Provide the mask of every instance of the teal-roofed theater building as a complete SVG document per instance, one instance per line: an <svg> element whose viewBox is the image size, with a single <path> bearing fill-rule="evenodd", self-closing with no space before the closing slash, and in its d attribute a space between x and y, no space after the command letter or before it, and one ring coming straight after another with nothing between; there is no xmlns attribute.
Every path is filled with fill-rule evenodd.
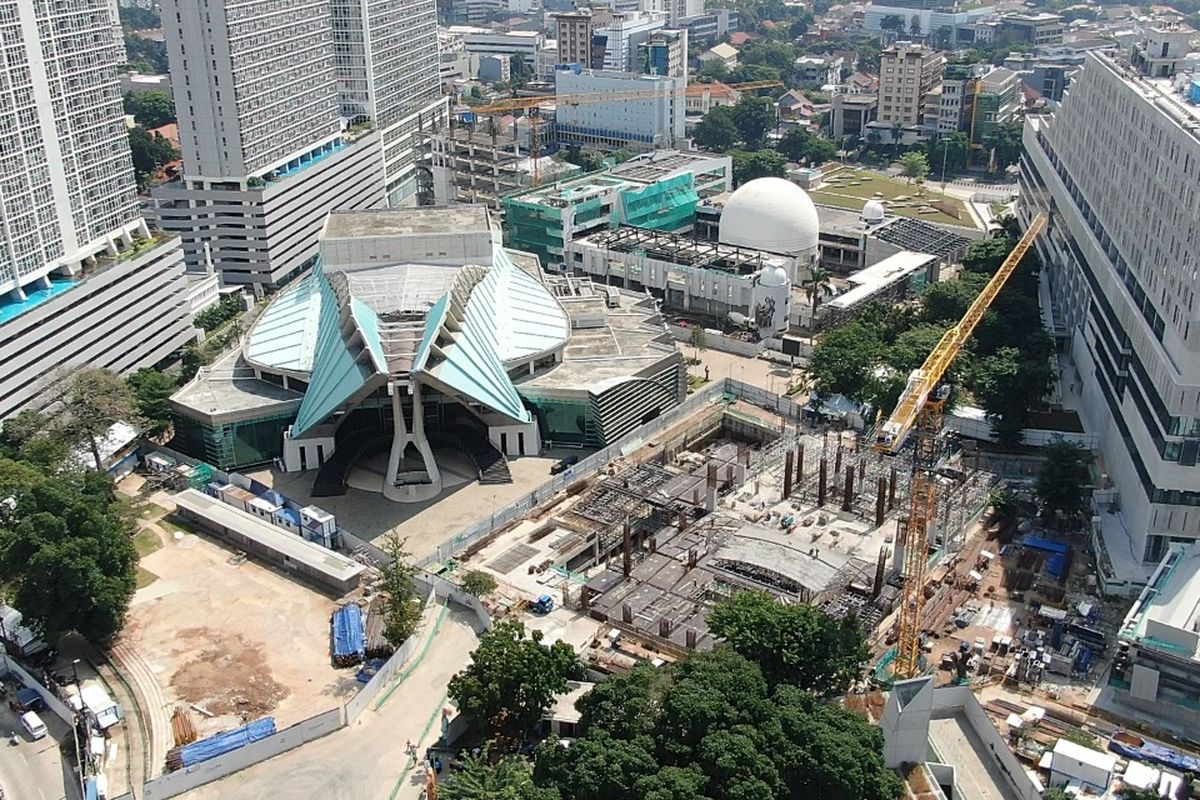
<svg viewBox="0 0 1200 800"><path fill-rule="evenodd" d="M173 397L179 448L228 470L273 461L287 471L315 470L313 496L344 493L350 471L363 461L387 456L381 491L390 501L417 502L435 497L444 486L436 452L450 450L468 455L483 482L508 482L507 458L538 454L546 440L600 447L680 402L687 392L685 367L651 297L594 286L586 279L543 275L534 256L504 248L485 206L331 212L323 228L317 267L275 297L247 334L240 351L202 373Z"/></svg>

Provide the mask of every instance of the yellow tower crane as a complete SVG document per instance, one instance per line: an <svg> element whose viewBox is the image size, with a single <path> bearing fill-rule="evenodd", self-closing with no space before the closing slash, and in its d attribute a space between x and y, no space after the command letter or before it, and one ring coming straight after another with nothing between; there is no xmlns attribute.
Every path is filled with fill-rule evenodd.
<svg viewBox="0 0 1200 800"><path fill-rule="evenodd" d="M929 524L933 518L936 504L936 468L941 449L942 411L947 392L940 385L954 359L958 356L982 318L1046 224L1045 214L1039 214L957 324L947 330L921 367L912 372L893 412L880 428L875 450L894 455L902 448L909 434L915 430L914 468L909 513L898 532L898 538L903 544L903 587L894 675L901 680L919 674L920 636L923 613Z"/></svg>
<svg viewBox="0 0 1200 800"><path fill-rule="evenodd" d="M471 112L478 116L502 114L523 110L530 123L530 156L532 164L532 183L535 187L541 183L538 162L541 149L541 127L545 120L538 114L542 105L571 106L617 102L631 102L675 96L676 90L656 90L621 92L600 92L522 97L500 100L473 108ZM729 88L739 92L783 86L782 81L765 80L724 85ZM684 97L702 97L705 90L716 88L713 84L691 84L684 89Z"/></svg>

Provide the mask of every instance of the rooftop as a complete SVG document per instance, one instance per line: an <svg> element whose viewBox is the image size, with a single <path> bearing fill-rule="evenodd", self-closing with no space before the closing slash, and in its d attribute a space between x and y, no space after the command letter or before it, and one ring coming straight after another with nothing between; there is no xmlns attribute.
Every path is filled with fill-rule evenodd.
<svg viewBox="0 0 1200 800"><path fill-rule="evenodd" d="M436 233L458 233L469 230L489 229L490 225L487 206L469 204L431 208L405 208L405 213L397 214L394 209L346 210L334 210L328 216L322 234L323 239L395 236Z"/></svg>
<svg viewBox="0 0 1200 800"><path fill-rule="evenodd" d="M1128 614L1120 631L1121 638L1134 641L1141 646L1171 653L1185 659L1200 662L1200 578L1200 545L1180 546L1173 548L1162 562Z"/></svg>
<svg viewBox="0 0 1200 800"><path fill-rule="evenodd" d="M921 220L910 219L901 217L872 230L871 235L881 240L913 251L932 254L944 259L952 256L967 247L971 240L966 237L946 230Z"/></svg>
<svg viewBox="0 0 1200 800"><path fill-rule="evenodd" d="M176 506L230 529L259 543L269 550L280 554L290 561L328 576L341 583L347 582L366 569L363 565L349 558L289 532L252 514L240 510L193 489L187 489L172 498Z"/></svg>
<svg viewBox="0 0 1200 800"><path fill-rule="evenodd" d="M646 257L660 259L679 265L743 275L748 275L768 266L785 267L789 260L788 256L731 245L696 240L687 235L630 227L623 227L579 238L573 245L583 244L622 253L637 253Z"/></svg>
<svg viewBox="0 0 1200 800"><path fill-rule="evenodd" d="M848 280L852 284L852 288L828 301L825 307L832 308L850 308L894 284L927 267L932 261L936 261L937 257L929 254L909 251L901 251L872 266L851 275Z"/></svg>
<svg viewBox="0 0 1200 800"><path fill-rule="evenodd" d="M988 752L987 746L968 720L966 711L960 710L950 716L929 721L929 740L940 762L955 766L955 783L967 796L979 800L1019 800L1019 795L1012 789L994 758L985 758L984 754Z"/></svg>
<svg viewBox="0 0 1200 800"><path fill-rule="evenodd" d="M261 416L276 408L279 412L295 411L302 398L302 394L259 379L255 375L254 369L242 361L240 352L235 351L228 354L210 367L203 368L194 380L183 387L171 397L171 401L215 420L232 421L242 414Z"/></svg>

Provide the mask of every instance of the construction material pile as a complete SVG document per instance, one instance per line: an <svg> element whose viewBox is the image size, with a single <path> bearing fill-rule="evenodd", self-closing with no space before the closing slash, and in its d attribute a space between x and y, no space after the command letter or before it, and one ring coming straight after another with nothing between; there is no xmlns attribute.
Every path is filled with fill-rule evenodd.
<svg viewBox="0 0 1200 800"><path fill-rule="evenodd" d="M275 722L272 717L265 717L233 730L222 732L211 737L171 749L167 755L166 766L168 772L193 766L228 753L273 735L276 731Z"/></svg>
<svg viewBox="0 0 1200 800"><path fill-rule="evenodd" d="M171 718L171 723L175 745L180 746L189 744L196 741L198 735L190 716L183 707L176 707Z"/></svg>
<svg viewBox="0 0 1200 800"><path fill-rule="evenodd" d="M351 603L341 607L332 615L332 660L336 667L347 667L361 663L365 652L363 619L360 607Z"/></svg>
<svg viewBox="0 0 1200 800"><path fill-rule="evenodd" d="M395 649L385 636L385 620L384 611L385 603L382 597L376 596L371 602L367 611L365 630L365 657L369 659L387 659L394 653Z"/></svg>

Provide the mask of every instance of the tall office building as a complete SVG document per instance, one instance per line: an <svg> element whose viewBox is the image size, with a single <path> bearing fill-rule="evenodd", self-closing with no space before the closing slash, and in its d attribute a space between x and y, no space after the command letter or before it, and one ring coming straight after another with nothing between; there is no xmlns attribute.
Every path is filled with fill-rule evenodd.
<svg viewBox="0 0 1200 800"><path fill-rule="evenodd" d="M1103 468L1116 490L1101 485L1104 512L1095 517L1108 558L1099 558L1101 569L1138 578L1138 562L1158 562L1171 542L1200 539L1200 290L1196 278L1200 259L1200 135L1199 85L1174 79L1171 59L1186 56L1188 34L1173 37L1158 35L1151 47L1136 51L1150 78L1104 56L1090 55L1054 116L1029 116L1025 129L1020 211L1027 221L1037 212L1049 212L1049 227L1039 241L1049 298L1048 323L1070 357L1061 370L1063 389L1081 411L1090 432L1098 433Z"/></svg>
<svg viewBox="0 0 1200 800"><path fill-rule="evenodd" d="M435 0L206 0L165 0L162 10L184 159L183 179L158 190L161 224L181 236L189 270L216 269L225 282L275 288L310 266L317 253L317 237L326 213L333 208L364 208L412 203L416 194L423 133L444 116L444 101L439 95Z"/></svg>
<svg viewBox="0 0 1200 800"><path fill-rule="evenodd" d="M13 0L0 4L0 36L4 49L0 103L0 219L4 233L0 256L0 418L50 398L45 381L61 369L88 365L126 371L158 361L193 336L178 242L151 233L140 215L117 70L124 59L114 5L107 0L76 0L62 5Z"/></svg>
<svg viewBox="0 0 1200 800"><path fill-rule="evenodd" d="M942 53L925 45L908 42L899 42L881 52L878 118L876 125L886 129L897 124L905 128L915 128L924 124L926 96L940 84L945 65L945 58Z"/></svg>
<svg viewBox="0 0 1200 800"><path fill-rule="evenodd" d="M656 32L646 41L638 45L635 70L644 74L659 75L687 79L688 39L688 31L684 29L665 29Z"/></svg>
<svg viewBox="0 0 1200 800"><path fill-rule="evenodd" d="M593 38L596 27L590 8L568 12L555 13L551 15L556 24L556 36L559 64L578 64L584 67L602 67L602 60L598 62L593 53Z"/></svg>

